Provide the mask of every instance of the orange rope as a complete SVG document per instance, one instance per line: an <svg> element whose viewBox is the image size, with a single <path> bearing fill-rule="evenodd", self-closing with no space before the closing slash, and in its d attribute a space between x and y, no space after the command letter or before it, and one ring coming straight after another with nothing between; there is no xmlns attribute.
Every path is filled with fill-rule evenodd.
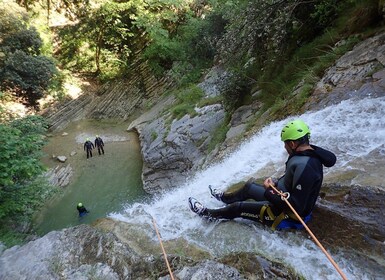
<svg viewBox="0 0 385 280"><path fill-rule="evenodd" d="M161 238L156 225L155 220L154 218L152 219L155 230L160 243L161 247L164 257L167 267L168 268L171 279L172 280L174 280L173 274L170 267L165 250L163 246Z"/></svg>
<svg viewBox="0 0 385 280"><path fill-rule="evenodd" d="M287 200L282 191L280 191L271 184L269 184L270 187L280 195L290 208L297 218L302 224L311 236L315 242L321 249L335 268L338 272L342 278L342 279L347 280L347 278L345 275L329 254L315 236L295 210L288 200Z"/></svg>

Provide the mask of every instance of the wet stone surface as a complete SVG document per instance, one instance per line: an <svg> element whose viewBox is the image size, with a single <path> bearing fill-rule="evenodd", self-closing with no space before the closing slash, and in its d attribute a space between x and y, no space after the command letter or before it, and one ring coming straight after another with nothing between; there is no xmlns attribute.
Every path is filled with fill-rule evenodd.
<svg viewBox="0 0 385 280"><path fill-rule="evenodd" d="M333 250L339 250L353 252L364 261L368 261L373 260L372 265L382 264L378 268L378 273L385 272L384 264L385 246L385 223L384 219L385 195L385 191L381 188L373 187L351 186L342 186L335 184L330 184L323 187L320 199L315 210L313 212L313 220L309 223L309 227L315 235L324 246Z"/></svg>

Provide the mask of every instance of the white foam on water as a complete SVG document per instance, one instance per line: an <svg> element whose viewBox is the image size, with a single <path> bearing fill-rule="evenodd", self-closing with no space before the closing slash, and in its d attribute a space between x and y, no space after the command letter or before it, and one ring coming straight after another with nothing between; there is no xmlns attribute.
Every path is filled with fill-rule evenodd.
<svg viewBox="0 0 385 280"><path fill-rule="evenodd" d="M170 191L148 203L138 203L128 206L123 213L110 214L112 218L132 223L151 223L151 216L155 219L164 240L182 237L216 254L237 251L261 252L266 255L271 255L273 259L279 259L288 264L308 279L340 279L339 275L323 253L310 239L304 239L303 235L295 233L272 232L265 227L251 223L239 223L235 222L221 223L208 223L190 211L187 205L188 197L192 196L202 202L209 207L217 207L223 205L214 199L210 198L208 184L215 188L224 189L233 184L251 177L258 171L263 171L267 164L275 170L277 174L265 174L261 176L282 175L287 155L280 138L280 132L284 124L293 119L299 117L309 125L311 132L311 143L333 151L337 156L337 163L330 170L339 170L343 172L349 167L349 163L357 158L364 157L377 148L385 146L385 97L375 99L348 100L318 111L308 112L302 115L269 124L220 163L210 166L192 178L188 178L185 184L176 189ZM332 256L340 266L349 279L370 279L370 273L358 265L352 265L350 261L337 254ZM236 231L242 226L242 234ZM325 168L326 177L330 169Z"/></svg>

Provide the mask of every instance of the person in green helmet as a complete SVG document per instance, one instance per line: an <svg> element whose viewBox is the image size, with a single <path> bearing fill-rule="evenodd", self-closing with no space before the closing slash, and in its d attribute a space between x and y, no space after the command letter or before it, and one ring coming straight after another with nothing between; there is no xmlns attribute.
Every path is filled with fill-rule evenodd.
<svg viewBox="0 0 385 280"><path fill-rule="evenodd" d="M286 164L285 174L277 180L270 178L265 179L262 185L254 182L249 182L239 189L232 192L223 192L209 187L212 196L221 202L226 203L224 207L217 209L209 209L192 197L189 198L189 206L192 211L201 216L213 219L227 219L242 218L257 221L276 229L291 228L299 229L304 228L300 222L283 199L276 192L271 185L284 193L290 203L305 222L309 221L323 182L323 166L328 167L332 167L336 161L336 157L332 152L316 146L309 143L310 135L310 130L306 123L299 119L288 122L282 129L281 134L281 139L288 154L288 158Z"/></svg>
<svg viewBox="0 0 385 280"><path fill-rule="evenodd" d="M84 207L85 206L81 203L78 203L77 208L79 215L79 217L81 217L87 214L88 213L90 212Z"/></svg>
<svg viewBox="0 0 385 280"><path fill-rule="evenodd" d="M84 150L86 151L87 155L87 160L90 157L92 157L92 149L94 149L94 144L89 140L91 139L87 138L85 143L84 144Z"/></svg>

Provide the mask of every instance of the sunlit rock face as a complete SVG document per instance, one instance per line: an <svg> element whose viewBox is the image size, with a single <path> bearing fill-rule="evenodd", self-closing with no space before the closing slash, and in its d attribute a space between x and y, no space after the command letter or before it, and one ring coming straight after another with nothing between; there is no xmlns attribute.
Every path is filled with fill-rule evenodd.
<svg viewBox="0 0 385 280"><path fill-rule="evenodd" d="M360 98L385 96L385 32L366 40L355 46L352 51L345 54L336 62L334 66L328 69L323 77L317 84L310 100L304 108L304 111L308 110L319 109L329 105L338 103L343 100L356 97ZM339 42L342 44L345 42Z"/></svg>
<svg viewBox="0 0 385 280"><path fill-rule="evenodd" d="M161 118L145 123L138 125L130 129L135 129L138 133L141 144L143 159L143 168L142 177L144 185L144 189L149 193L153 193L183 184L194 169L201 166L207 154L207 149L209 144L212 139L212 132L220 126L224 122L225 113L221 105L218 104L196 109L197 115L193 117L186 115L178 120L174 120L171 124L167 124L165 119Z"/></svg>

